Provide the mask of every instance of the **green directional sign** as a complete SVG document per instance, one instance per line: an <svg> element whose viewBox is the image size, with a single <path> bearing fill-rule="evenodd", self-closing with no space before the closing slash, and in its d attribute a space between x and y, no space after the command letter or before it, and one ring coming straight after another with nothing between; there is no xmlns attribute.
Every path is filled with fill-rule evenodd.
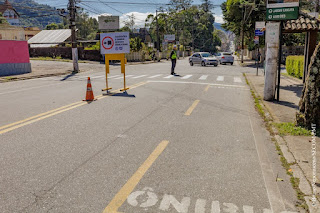
<svg viewBox="0 0 320 213"><path fill-rule="evenodd" d="M299 7L287 7L283 8L268 8L267 10L266 17L268 21L272 21L287 20L297 19L299 14Z"/></svg>

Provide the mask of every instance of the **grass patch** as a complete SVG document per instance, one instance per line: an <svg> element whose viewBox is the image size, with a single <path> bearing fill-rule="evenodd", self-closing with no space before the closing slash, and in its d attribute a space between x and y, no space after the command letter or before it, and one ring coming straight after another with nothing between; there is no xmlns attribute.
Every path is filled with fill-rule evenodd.
<svg viewBox="0 0 320 213"><path fill-rule="evenodd" d="M300 136L311 136L311 131L308 130L302 127L297 126L293 123L273 123L272 125L276 127L277 128L280 135L283 136L287 135Z"/></svg>

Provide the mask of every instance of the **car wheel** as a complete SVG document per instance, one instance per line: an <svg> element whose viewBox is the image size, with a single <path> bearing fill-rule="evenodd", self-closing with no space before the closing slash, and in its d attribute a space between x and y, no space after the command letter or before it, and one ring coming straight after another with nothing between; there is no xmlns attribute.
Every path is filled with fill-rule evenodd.
<svg viewBox="0 0 320 213"><path fill-rule="evenodd" d="M201 64L202 66L206 66L205 62L202 62Z"/></svg>
<svg viewBox="0 0 320 213"><path fill-rule="evenodd" d="M229 64L233 65L233 61L232 63Z"/></svg>
<svg viewBox="0 0 320 213"><path fill-rule="evenodd" d="M219 64L214 64L214 67L217 67L218 65Z"/></svg>
<svg viewBox="0 0 320 213"><path fill-rule="evenodd" d="M190 66L193 66L194 65L192 61L190 62Z"/></svg>

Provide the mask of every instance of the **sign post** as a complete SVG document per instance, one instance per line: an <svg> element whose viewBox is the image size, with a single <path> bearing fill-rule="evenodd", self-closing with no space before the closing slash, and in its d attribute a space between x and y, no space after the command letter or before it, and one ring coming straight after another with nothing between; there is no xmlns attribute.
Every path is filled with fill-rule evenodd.
<svg viewBox="0 0 320 213"><path fill-rule="evenodd" d="M101 53L103 55L105 55L106 75L106 88L101 90L103 91L107 91L107 94L111 88L108 87L108 75L110 72L109 65L109 61L112 60L120 60L121 64L121 73L123 73L124 77L124 88L119 91L125 91L130 89L126 87L125 70L126 59L125 58L125 53L130 53L130 51L129 32L120 32L116 33L104 33L100 35Z"/></svg>

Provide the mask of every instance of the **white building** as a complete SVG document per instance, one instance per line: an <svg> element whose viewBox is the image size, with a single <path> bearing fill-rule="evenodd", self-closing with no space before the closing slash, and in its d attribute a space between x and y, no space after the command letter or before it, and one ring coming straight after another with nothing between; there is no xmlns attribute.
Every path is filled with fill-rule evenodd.
<svg viewBox="0 0 320 213"><path fill-rule="evenodd" d="M12 6L9 2L8 0L5 0L5 3L2 5L0 5L0 13L2 13L2 16L7 20L10 25L16 26L20 26L20 22L19 18L20 16L17 12Z"/></svg>

